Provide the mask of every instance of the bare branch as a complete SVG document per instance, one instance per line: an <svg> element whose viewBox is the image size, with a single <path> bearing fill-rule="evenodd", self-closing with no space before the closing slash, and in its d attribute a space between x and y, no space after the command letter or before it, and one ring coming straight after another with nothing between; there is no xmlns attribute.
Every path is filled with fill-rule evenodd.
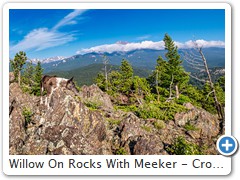
<svg viewBox="0 0 240 180"><path fill-rule="evenodd" d="M189 76L201 82L205 82L203 83L209 82L203 79L200 79L190 74L189 75Z"/></svg>
<svg viewBox="0 0 240 180"><path fill-rule="evenodd" d="M206 98L205 101L206 101L211 93L214 93L214 91L212 91L208 93Z"/></svg>

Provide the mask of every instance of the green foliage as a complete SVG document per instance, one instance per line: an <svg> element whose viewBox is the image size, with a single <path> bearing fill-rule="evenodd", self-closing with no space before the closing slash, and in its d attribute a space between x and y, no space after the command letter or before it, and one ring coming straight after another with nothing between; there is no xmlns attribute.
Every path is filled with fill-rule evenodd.
<svg viewBox="0 0 240 180"><path fill-rule="evenodd" d="M127 94L127 96L130 92L131 87L133 82L133 69L129 62L127 60L123 59L121 63L120 70L121 77L120 92L124 93L122 94Z"/></svg>
<svg viewBox="0 0 240 180"><path fill-rule="evenodd" d="M223 76L219 77L219 79L217 81L217 82L224 92L225 92L225 76Z"/></svg>
<svg viewBox="0 0 240 180"><path fill-rule="evenodd" d="M28 62L26 65L26 67L23 72L22 77L22 81L21 88L23 92L31 94L32 92L33 81L32 79L34 71L34 67L32 63L33 62Z"/></svg>
<svg viewBox="0 0 240 180"><path fill-rule="evenodd" d="M163 112L158 106L158 105L150 103L146 104L142 105L144 106L138 108L136 112L135 112L137 116L144 119L153 118L160 119L164 118Z"/></svg>
<svg viewBox="0 0 240 180"><path fill-rule="evenodd" d="M25 122L25 129L29 123L30 125L30 123L32 120L33 113L30 108L26 107L24 107L22 111L22 114L24 118Z"/></svg>
<svg viewBox="0 0 240 180"><path fill-rule="evenodd" d="M198 89L198 88L191 85L189 85L184 89L185 90L181 93L190 99L191 100L187 102L191 102L193 105L197 106L202 107L202 101L204 98L204 97L201 90ZM181 98L181 94L180 96L179 100Z"/></svg>
<svg viewBox="0 0 240 180"><path fill-rule="evenodd" d="M159 129L164 129L166 127L166 123L165 125L164 121L160 120L158 120L153 123L155 124L153 124L156 129L161 130Z"/></svg>
<svg viewBox="0 0 240 180"><path fill-rule="evenodd" d="M17 52L13 60L10 60L11 67L13 71L15 79L15 81L18 81L19 86L21 83L20 78L21 80L21 73L23 66L26 62L27 58L26 53L22 51L21 50L18 54Z"/></svg>
<svg viewBox="0 0 240 180"><path fill-rule="evenodd" d="M174 103L162 102L164 103L149 103L145 104L141 107L138 108L136 112L135 112L137 116L144 119L153 118L161 120L170 120L174 119L174 115L178 112L182 112L186 111L186 108L184 106Z"/></svg>
<svg viewBox="0 0 240 180"><path fill-rule="evenodd" d="M112 71L109 75L109 88L111 92L111 93L115 93L119 92L122 82L122 75L117 71Z"/></svg>
<svg viewBox="0 0 240 180"><path fill-rule="evenodd" d="M192 130L190 131L195 131L200 130L193 125L189 123L188 123L186 124L185 124L184 128L189 131Z"/></svg>
<svg viewBox="0 0 240 180"><path fill-rule="evenodd" d="M22 79L22 83L26 85L29 90L27 91L31 92L31 88L33 84L33 79L32 81L34 71L34 67L31 61L27 63L26 66L26 67L23 72Z"/></svg>
<svg viewBox="0 0 240 180"><path fill-rule="evenodd" d="M120 69L120 73L125 80L133 77L133 69L129 62L125 59L123 59L121 63Z"/></svg>
<svg viewBox="0 0 240 180"><path fill-rule="evenodd" d="M104 91L106 90L105 87L106 87L105 83L106 83L104 76L104 75L101 71L99 74L98 72L96 79L95 77L95 82L100 89Z"/></svg>
<svg viewBox="0 0 240 180"><path fill-rule="evenodd" d="M212 113L216 114L217 112L215 107L215 103L212 90L209 83L206 83L203 88L202 93L204 98L201 100L202 106L203 108ZM220 85L218 82L214 84L215 91L217 96L217 98L221 105L224 106L225 104L225 94L224 90L220 87Z"/></svg>
<svg viewBox="0 0 240 180"><path fill-rule="evenodd" d="M159 56L156 63L155 69L147 79L139 76L134 76L134 72L132 66L127 60L123 59L119 68L111 71L108 75L108 79L107 90L106 87L106 83L104 73L99 73L96 82L99 87L110 95L111 95L114 100L114 105L115 109L120 109L127 112L131 111L139 117L144 119L153 118L160 120L170 120L174 119L174 115L179 112L183 112L187 109L182 105L189 102L195 106L203 108L212 113L216 113L215 105L210 86L206 83L204 87L201 90L196 87L189 84L189 74L183 69L181 57L178 52L178 48L168 34L165 34L164 39L166 53L165 54L165 60L163 57ZM223 107L225 104L225 96L224 92L225 80L222 76L214 85L218 99ZM196 129L190 125L186 125L185 129ZM162 128L162 126L156 122L155 124L155 128ZM167 101L171 98L171 102Z"/></svg>
<svg viewBox="0 0 240 180"><path fill-rule="evenodd" d="M170 95L170 92L175 92L177 96L177 91L173 91L173 87L178 87L178 91L182 91L187 85L189 81L189 76L187 72L186 73L182 65L182 60L180 60L180 56L178 53L178 49L174 42L168 34L165 34L164 40L165 46L165 50L167 50L166 55L165 53L166 60L165 60L160 56L157 60L157 64L155 67L155 69L148 79L149 82L153 91L152 92L158 95L157 96L158 101L160 100L160 96L165 98Z"/></svg>
<svg viewBox="0 0 240 180"><path fill-rule="evenodd" d="M181 136L179 136L171 146L167 148L167 150L170 154L181 155L201 155L203 154L201 149L197 144L191 143L185 140L185 138Z"/></svg>
<svg viewBox="0 0 240 180"><path fill-rule="evenodd" d="M142 126L141 127L141 128L148 132L151 132L151 127L144 125Z"/></svg>
<svg viewBox="0 0 240 180"><path fill-rule="evenodd" d="M151 75L149 76L148 81L152 89L153 93L155 93L162 96L166 97L168 95L168 91L165 89L169 87L169 81L170 77L168 73L167 72L168 65L167 61L165 61L160 55L159 58L157 60L157 66L156 64L155 69ZM167 91L163 93L163 89Z"/></svg>
<svg viewBox="0 0 240 180"><path fill-rule="evenodd" d="M141 78L138 76L134 76L132 85L131 90L132 94L134 94L134 100L136 101L140 101L138 100L144 99L148 102L155 99L154 98L152 94L151 95L151 90L150 86L145 78Z"/></svg>
<svg viewBox="0 0 240 180"><path fill-rule="evenodd" d="M116 151L116 155L127 155L127 151L122 147L121 147Z"/></svg>
<svg viewBox="0 0 240 180"><path fill-rule="evenodd" d="M225 92L223 88L222 88L220 83L218 81L217 84L216 82L214 86L215 88L217 98L221 105L225 105Z"/></svg>
<svg viewBox="0 0 240 180"><path fill-rule="evenodd" d="M32 87L32 94L37 95L35 96L40 96L41 94L40 90L41 91L40 87L41 89L41 82L43 71L42 66L41 68L41 63L39 60L35 68L35 70L33 76L34 83Z"/></svg>
<svg viewBox="0 0 240 180"><path fill-rule="evenodd" d="M39 96L41 95L40 91L41 85L41 81L43 70L41 66L41 62L39 60L37 64L35 67L32 65L32 62L28 63L27 64L27 65L23 72L22 80L22 84L21 86L23 91L34 95Z"/></svg>
<svg viewBox="0 0 240 180"><path fill-rule="evenodd" d="M180 95L178 100L177 98L175 101L178 105L179 104L183 105L184 103L191 102L190 98L189 97L184 95Z"/></svg>
<svg viewBox="0 0 240 180"><path fill-rule="evenodd" d="M167 54L166 52L165 56L167 58L168 62L167 74L169 74L171 78L170 82L169 80L169 86L172 80L174 86L178 86L179 90L180 90L187 84L189 80L189 76L185 71L183 68L182 64L182 60L180 60L180 56L178 53L178 49L174 42L168 34L165 34L164 38L165 48L167 50Z"/></svg>
<svg viewBox="0 0 240 180"><path fill-rule="evenodd" d="M138 110L138 107L135 105L129 105L123 106L119 105L115 105L114 108L116 110L121 110L127 112L134 112Z"/></svg>
<svg viewBox="0 0 240 180"><path fill-rule="evenodd" d="M100 102L94 101L85 101L84 103L89 109L94 110L95 110L99 109L102 105Z"/></svg>
<svg viewBox="0 0 240 180"><path fill-rule="evenodd" d="M119 124L120 126L121 120L111 119L113 118L107 118L107 120L111 129L112 128L116 125L118 126Z"/></svg>

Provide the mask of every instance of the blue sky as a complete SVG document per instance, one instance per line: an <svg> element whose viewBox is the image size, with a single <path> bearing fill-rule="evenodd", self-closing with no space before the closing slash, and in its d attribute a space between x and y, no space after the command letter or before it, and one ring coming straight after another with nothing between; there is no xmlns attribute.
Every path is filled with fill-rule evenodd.
<svg viewBox="0 0 240 180"><path fill-rule="evenodd" d="M12 9L10 12L10 58L14 57L15 53L22 50L26 52L29 58L44 58L56 56L71 56L78 53L82 54L95 51L99 52L104 51L110 52L117 51L125 51L142 48L162 49L164 45L162 41L165 33L169 34L179 47L189 47L189 40L197 40L205 46L209 46L223 47L225 39L225 14L224 10L128 10L124 9L120 10L66 10L16 10Z"/></svg>

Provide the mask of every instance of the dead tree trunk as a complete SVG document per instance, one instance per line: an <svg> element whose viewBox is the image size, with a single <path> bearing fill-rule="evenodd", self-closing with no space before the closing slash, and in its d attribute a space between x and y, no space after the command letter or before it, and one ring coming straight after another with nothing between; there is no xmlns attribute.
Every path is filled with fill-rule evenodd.
<svg viewBox="0 0 240 180"><path fill-rule="evenodd" d="M109 90L108 83L108 73L112 70L108 70L107 65L109 64L109 60L105 54L103 57L104 70L105 82L105 90L108 91Z"/></svg>
<svg viewBox="0 0 240 180"><path fill-rule="evenodd" d="M171 79L172 77L171 82L169 88L169 100L173 99L172 98L172 87L174 78L172 73Z"/></svg>
<svg viewBox="0 0 240 180"><path fill-rule="evenodd" d="M107 67L107 63L104 63L104 69L105 77L106 91L108 91L108 78Z"/></svg>
<svg viewBox="0 0 240 180"><path fill-rule="evenodd" d="M155 72L157 72L156 75L156 85L157 97L157 101L160 102L160 96L158 84L158 70Z"/></svg>
<svg viewBox="0 0 240 180"><path fill-rule="evenodd" d="M20 87L21 84L21 71L19 69L18 76L18 83Z"/></svg>
<svg viewBox="0 0 240 180"><path fill-rule="evenodd" d="M205 69L207 73L210 85L210 87L211 87L214 99L215 105L219 118L223 120L224 122L224 115L221 104L219 102L217 98L216 92L214 86L213 82L212 81L210 73L208 67L206 59L202 51L202 48L198 48L198 50L202 58L204 65Z"/></svg>
<svg viewBox="0 0 240 180"><path fill-rule="evenodd" d="M178 84L176 84L175 87L176 95L176 99L179 99L179 91Z"/></svg>

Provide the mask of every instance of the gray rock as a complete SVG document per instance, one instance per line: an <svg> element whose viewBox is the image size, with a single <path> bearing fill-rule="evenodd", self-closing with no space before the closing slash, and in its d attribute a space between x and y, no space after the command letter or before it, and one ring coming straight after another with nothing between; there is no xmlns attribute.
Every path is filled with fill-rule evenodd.
<svg viewBox="0 0 240 180"><path fill-rule="evenodd" d="M11 83L9 93L9 154L14 155L45 155L107 155L116 154L120 150L126 154L138 155L143 154L166 155L168 154L166 146L171 145L177 137L182 136L188 141L203 146L209 147L205 153L208 154L218 154L215 145L217 137L220 135L219 128L219 121L217 117L202 109L197 108L188 103L184 106L189 110L185 112L176 113L173 120L165 121L158 120L153 118L149 119L141 119L131 112L125 112L118 110L114 110L110 96L100 90L96 85L88 86L83 86L78 96L77 94L65 88L60 88L55 90L50 100L50 108L40 103L40 97L34 96L23 92L17 83ZM28 123L23 113L25 107L32 113ZM99 107L95 109L86 106L86 102L99 103ZM185 128L187 123L195 127L195 129L191 130Z"/></svg>

